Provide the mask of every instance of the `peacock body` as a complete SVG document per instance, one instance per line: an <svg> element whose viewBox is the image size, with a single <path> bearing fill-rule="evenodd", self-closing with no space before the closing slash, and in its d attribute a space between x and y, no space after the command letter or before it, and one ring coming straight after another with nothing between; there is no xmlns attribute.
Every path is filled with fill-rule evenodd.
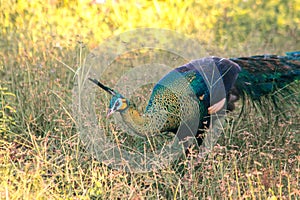
<svg viewBox="0 0 300 200"><path fill-rule="evenodd" d="M229 105L242 95L259 101L262 96L267 95L278 89L283 87L292 82L300 79L300 52L291 52L283 56L267 55L225 59L226 58L211 57L192 61L171 71L166 75L155 85L144 113L140 114L137 110L135 105L116 91L105 86L94 78L90 80L112 95L107 116L115 112L120 112L122 118L128 127L137 134L143 136L151 136L158 133L167 132L171 132L176 133L183 121L197 121L197 130L196 138L210 123L210 115L216 113L222 109L227 101Z"/></svg>

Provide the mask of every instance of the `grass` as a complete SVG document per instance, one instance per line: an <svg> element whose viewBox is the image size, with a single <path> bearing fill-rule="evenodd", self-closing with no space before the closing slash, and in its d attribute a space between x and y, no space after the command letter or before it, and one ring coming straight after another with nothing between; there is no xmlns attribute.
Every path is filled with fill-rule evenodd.
<svg viewBox="0 0 300 200"><path fill-rule="evenodd" d="M25 70L25 78L22 82L16 81L19 86L15 91L15 96L10 95L1 102L16 108L16 113L6 111L12 118L13 122L5 122L11 129L2 131L1 148L1 189L0 193L3 198L13 199L54 198L111 199L120 198L139 199L148 198L152 199L177 198L189 199L225 197L231 199L255 198L262 199L271 198L294 199L299 196L299 174L300 158L298 153L299 149L299 101L291 98L282 99L285 105L284 110L287 116L283 117L280 113L272 111L272 107L268 108L270 112L256 110L249 103L246 114L238 118L238 113L233 113L228 116L224 131L212 153L205 157L186 160L158 171L140 174L128 173L111 169L93 158L80 139L75 127L71 110L71 94L70 87L61 83L62 79L69 80L71 85L73 75L68 69L63 68L56 74L59 78L46 81L45 68L38 72L36 68L32 67ZM294 87L297 88L297 82Z"/></svg>
<svg viewBox="0 0 300 200"><path fill-rule="evenodd" d="M79 137L74 114L72 110L72 90L76 81L75 71L80 68L90 49L112 33L119 33L125 30L130 17L119 11L127 5L114 6L110 4L97 8L94 4L89 12L82 13L79 22L73 12L77 12L80 5L58 5L46 4L47 9L43 10L38 1L29 5L21 6L9 1L9 5L2 2L3 9L11 20L3 21L6 17L1 16L3 27L0 42L0 167L0 199L189 199L300 199L299 185L300 181L299 128L300 115L299 94L299 81L288 86L294 90L294 95L279 96L281 109L277 112L267 99L261 107L246 102L246 112L239 116L240 107L234 112L227 116L224 130L212 152L205 157L178 161L158 171L142 173L130 173L109 168L94 157ZM284 29L276 23L271 29L264 20L268 19L276 21L271 11L260 17L259 24L260 29L255 29L254 23L245 28L243 20L253 17L243 6L236 7L237 14L227 12L229 18L226 24L223 20L215 30L212 23L225 13L216 8L222 4L211 6L208 1L205 13L217 11L208 17L207 28L204 32L199 31L200 27L195 26L205 17L194 17L187 12L186 19L175 20L177 24L165 25L155 24L155 26L174 29L180 26L180 31L200 40L202 32L208 41L213 38L218 38L218 44L210 45L208 51L214 55L235 56L253 54L264 52L278 53L299 49L299 41L295 35L300 31L291 24L299 20L297 12L291 9L291 13L296 13L294 18L286 14L283 24L287 24ZM112 64L111 72L107 74L106 84L111 85L117 82L119 75L116 71L122 71L143 62L147 63L150 58L164 61L167 56L160 52L147 52L144 57L125 55ZM145 23L158 23L160 18L164 23L175 21L162 4L156 2L155 14L161 4L161 13L151 15L151 8L146 2L141 9L151 16ZM98 16L100 20L104 9L109 9L110 17L103 18L102 25L94 28L93 22L87 21L89 15L94 16L93 12L100 11ZM35 20L42 17L51 18L49 22L62 20L62 26L57 22L57 33L47 34L49 30L53 30L54 24L45 29L44 24ZM99 93L102 98L97 109L99 115L105 112L108 99ZM139 90L134 101L140 104L146 101L149 94ZM108 131L106 135L117 135L119 130L106 123ZM165 61L174 67L185 61ZM179 7L187 9L194 13L192 7L188 4ZM139 19L140 13L134 10L132 17ZM284 9L290 5L279 4L278 9ZM169 5L171 13L179 11ZM143 22L139 22L131 27L140 27ZM71 21L73 25L73 32L68 28ZM66 18L54 16L61 16L61 12L65 14ZM243 27L251 33L242 32ZM232 30L238 30L231 36ZM128 22L123 23L124 16ZM262 11L258 9L257 16ZM31 26L27 29L22 27Z"/></svg>

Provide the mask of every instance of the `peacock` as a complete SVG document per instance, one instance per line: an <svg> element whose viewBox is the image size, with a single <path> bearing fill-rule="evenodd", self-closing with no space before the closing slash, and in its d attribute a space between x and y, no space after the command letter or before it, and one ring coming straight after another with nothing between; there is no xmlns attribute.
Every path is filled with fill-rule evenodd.
<svg viewBox="0 0 300 200"><path fill-rule="evenodd" d="M139 113L136 107L131 101L115 90L111 89L95 79L90 78L88 79L107 92L112 96L107 114L107 118L114 113L119 112L123 120L130 130L139 135L145 137L150 137L165 132L172 132L175 134L182 126L182 124L194 124L195 133L181 135L176 135L182 140L188 135L193 134L200 145L202 141L202 133L211 125L211 116L224 110L225 105L228 105L227 110L234 110L234 104L241 96L244 98L250 98L254 101L260 101L262 97L271 94L293 82L300 79L300 51L295 52L288 52L285 56L269 55L262 55L247 57L229 58L229 59L218 57L208 57L192 61L184 65L174 69L164 76L154 87L147 105L143 113ZM190 130L188 126L185 130Z"/></svg>

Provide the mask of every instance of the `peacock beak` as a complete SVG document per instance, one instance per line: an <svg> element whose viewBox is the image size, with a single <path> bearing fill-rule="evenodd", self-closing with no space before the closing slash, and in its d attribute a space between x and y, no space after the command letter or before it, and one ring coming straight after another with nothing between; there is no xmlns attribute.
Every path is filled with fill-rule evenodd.
<svg viewBox="0 0 300 200"><path fill-rule="evenodd" d="M110 116L111 115L115 112L114 111L113 109L109 109L106 116L108 119Z"/></svg>

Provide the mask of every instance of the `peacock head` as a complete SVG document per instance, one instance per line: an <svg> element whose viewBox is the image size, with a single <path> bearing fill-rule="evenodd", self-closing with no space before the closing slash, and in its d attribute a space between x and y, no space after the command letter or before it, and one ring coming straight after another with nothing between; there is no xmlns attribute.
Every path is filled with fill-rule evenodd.
<svg viewBox="0 0 300 200"><path fill-rule="evenodd" d="M127 109L129 105L129 103L127 99L125 98L119 93L104 85L98 81L99 80L89 78L90 82L91 81L107 92L112 95L112 97L110 101L109 108L107 114L107 118L115 112L121 112Z"/></svg>

